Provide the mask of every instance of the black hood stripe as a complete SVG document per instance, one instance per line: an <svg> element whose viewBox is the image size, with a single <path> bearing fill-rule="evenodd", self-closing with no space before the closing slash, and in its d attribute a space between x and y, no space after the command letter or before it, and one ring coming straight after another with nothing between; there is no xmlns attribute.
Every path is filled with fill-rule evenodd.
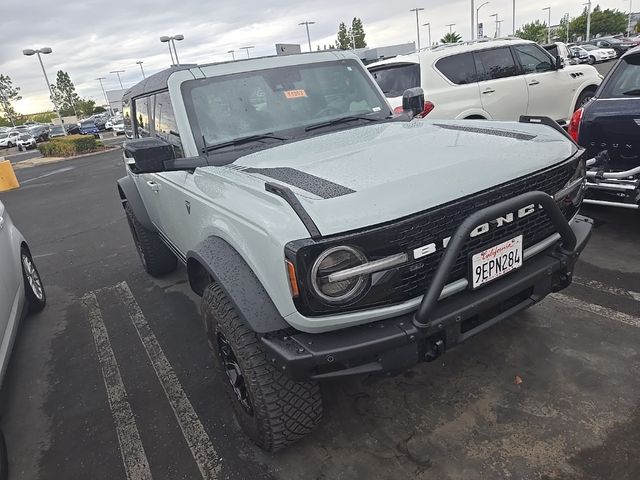
<svg viewBox="0 0 640 480"><path fill-rule="evenodd" d="M329 199L346 195L356 191L319 177L288 167L277 167L273 168L245 168L243 172L263 175L301 189L316 195L324 199Z"/></svg>
<svg viewBox="0 0 640 480"><path fill-rule="evenodd" d="M498 136L503 137L526 141L529 141L537 137L535 135L528 134L517 132L513 132L486 128L482 128L460 125L438 124L433 125L445 129L475 133Z"/></svg>

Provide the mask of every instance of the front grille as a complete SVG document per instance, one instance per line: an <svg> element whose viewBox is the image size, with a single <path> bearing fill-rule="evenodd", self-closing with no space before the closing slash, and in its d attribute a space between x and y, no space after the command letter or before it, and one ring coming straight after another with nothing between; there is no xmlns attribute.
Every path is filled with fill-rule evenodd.
<svg viewBox="0 0 640 480"><path fill-rule="evenodd" d="M462 222L472 213L523 193L533 191L542 191L552 195L562 189L576 172L577 159L552 168L463 198L447 204L399 220L360 231L314 241L296 242L289 244L288 255L295 260L299 273L299 280L302 284L302 295L295 300L296 308L304 315L313 316L358 310L379 306L400 303L425 294L444 252L442 241L453 234ZM330 306L315 297L308 286L310 280L309 273L313 262L324 249L337 245L353 245L365 252L370 260L375 260L399 253L410 252L431 243L438 245L438 250L427 256L386 272L372 275L371 285L363 297L348 305ZM466 277L468 273L470 255L508 239L522 234L525 249L549 237L557 231L543 209L538 209L533 213L478 236L467 241L449 275L448 283ZM569 202L560 206L565 218L570 219L576 212L576 208Z"/></svg>

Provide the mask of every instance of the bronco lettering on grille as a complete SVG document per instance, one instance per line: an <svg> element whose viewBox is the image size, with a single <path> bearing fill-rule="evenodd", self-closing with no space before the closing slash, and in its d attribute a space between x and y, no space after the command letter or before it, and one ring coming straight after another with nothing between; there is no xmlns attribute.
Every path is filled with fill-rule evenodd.
<svg viewBox="0 0 640 480"><path fill-rule="evenodd" d="M514 217L520 219L530 215L536 211L536 208L542 208L533 204L520 208L516 213L509 213L490 222L478 226L471 232L470 237L473 238L487 233L493 229L501 227L514 221ZM446 248L451 238L452 237L443 238L439 243L434 242L420 247L413 250L413 259L416 260L425 257L434 253L440 248Z"/></svg>

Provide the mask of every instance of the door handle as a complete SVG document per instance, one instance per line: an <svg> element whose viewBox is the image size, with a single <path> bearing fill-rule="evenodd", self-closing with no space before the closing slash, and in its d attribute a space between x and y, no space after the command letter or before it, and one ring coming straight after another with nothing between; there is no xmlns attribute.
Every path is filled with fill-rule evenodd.
<svg viewBox="0 0 640 480"><path fill-rule="evenodd" d="M495 90L490 88L486 89L482 92L484 94L488 94L495 93Z"/></svg>
<svg viewBox="0 0 640 480"><path fill-rule="evenodd" d="M529 84L530 86L534 86L539 84L540 82L536 80L532 80Z"/></svg>
<svg viewBox="0 0 640 480"><path fill-rule="evenodd" d="M159 186L156 182L152 181L146 181L147 184L153 192L158 192L159 190Z"/></svg>

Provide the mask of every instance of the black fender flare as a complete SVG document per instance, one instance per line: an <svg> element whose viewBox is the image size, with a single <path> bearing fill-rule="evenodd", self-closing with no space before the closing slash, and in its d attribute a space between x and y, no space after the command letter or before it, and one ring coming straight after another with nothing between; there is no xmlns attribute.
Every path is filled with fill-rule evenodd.
<svg viewBox="0 0 640 480"><path fill-rule="evenodd" d="M255 332L261 334L291 328L280 314L260 281L241 255L228 243L220 237L211 236L197 245L195 249L187 253L187 266L189 281L192 289L201 296L208 280L204 281L199 273L198 263L209 275L227 294L240 318Z"/></svg>
<svg viewBox="0 0 640 480"><path fill-rule="evenodd" d="M154 232L158 231L151 221L135 183L129 175L118 180L117 179L118 192L124 208L125 203L129 204L137 220L146 228Z"/></svg>

